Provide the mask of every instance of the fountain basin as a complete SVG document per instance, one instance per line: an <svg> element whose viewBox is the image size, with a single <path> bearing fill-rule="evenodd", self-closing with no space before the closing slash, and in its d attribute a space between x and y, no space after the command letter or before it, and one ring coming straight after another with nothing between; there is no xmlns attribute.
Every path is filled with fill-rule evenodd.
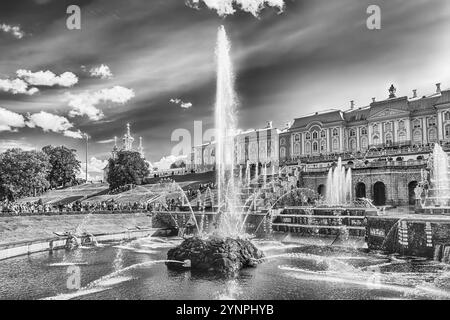
<svg viewBox="0 0 450 320"><path fill-rule="evenodd" d="M264 257L263 252L255 247L251 241L243 239L223 238L213 237L206 239L195 237L184 240L179 246L168 251L167 258L169 260L185 261L190 260L191 266L191 270L198 271L219 273L225 275L232 275L244 268L250 267L254 267L261 262ZM185 269L179 263L166 262L169 269Z"/></svg>

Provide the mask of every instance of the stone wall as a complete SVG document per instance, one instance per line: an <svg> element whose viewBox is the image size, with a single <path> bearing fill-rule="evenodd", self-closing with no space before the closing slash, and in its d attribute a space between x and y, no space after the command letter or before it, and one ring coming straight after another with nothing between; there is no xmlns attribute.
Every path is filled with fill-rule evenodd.
<svg viewBox="0 0 450 320"><path fill-rule="evenodd" d="M409 204L409 184L413 182L419 182L421 179L421 167L400 166L398 167L364 168L356 168L352 170L352 175L353 195L355 196L358 183L363 184L365 188L366 198L375 200L375 183L382 183L385 187L385 191L386 205L403 206ZM304 186L318 192L320 185L326 186L327 175L327 171L321 172L302 172L302 179Z"/></svg>

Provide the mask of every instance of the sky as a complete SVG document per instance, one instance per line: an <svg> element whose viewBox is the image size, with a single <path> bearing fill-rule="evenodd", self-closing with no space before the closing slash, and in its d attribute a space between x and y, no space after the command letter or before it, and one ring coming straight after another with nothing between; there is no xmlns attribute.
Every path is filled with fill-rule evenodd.
<svg viewBox="0 0 450 320"><path fill-rule="evenodd" d="M436 83L442 83L443 89L450 87L450 0L284 0L269 0L258 14L236 4L230 7L231 0L17 0L0 2L0 152L12 147L39 149L46 145L64 145L76 149L81 162L85 160L83 133L89 134L89 175L98 176L110 155L114 136L122 137L128 122L135 138L142 137L147 160L160 167L168 166L177 156L170 154L177 142L170 139L176 129L187 129L193 133L194 121L203 121L203 132L214 126L215 69L215 45L218 27L224 25L232 45L231 52L236 78L236 90L239 98L238 123L242 130L264 127L267 121L273 121L274 126L281 128L294 118L313 112L331 109L348 109L353 99L357 107L367 106L374 96L378 101L387 98L389 85L395 84L398 95L411 95L414 88L421 95L434 93ZM367 9L371 4L381 7L381 30L369 30L366 25ZM71 4L81 7L81 30L68 30L66 23L68 18L67 9ZM261 4L261 0L243 1L249 5Z"/></svg>

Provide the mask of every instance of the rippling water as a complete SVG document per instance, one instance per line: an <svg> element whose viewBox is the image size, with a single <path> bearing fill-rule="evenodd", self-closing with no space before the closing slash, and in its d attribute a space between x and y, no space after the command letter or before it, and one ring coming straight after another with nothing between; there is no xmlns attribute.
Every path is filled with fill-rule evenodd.
<svg viewBox="0 0 450 320"><path fill-rule="evenodd" d="M427 260L396 256L389 256L379 253L367 253L361 250L307 245L284 244L280 242L267 240L255 240L255 244L264 251L267 257L266 262L254 268L244 270L234 278L224 278L209 274L196 274L188 270L184 272L168 270L164 263L168 249L180 243L180 239L147 238L125 243L117 243L96 248L82 248L73 252L57 251L51 255L44 253L0 261L0 299L255 299L259 300L276 299L450 299L450 270L447 265ZM79 268L81 275L81 290L67 290L68 268Z"/></svg>

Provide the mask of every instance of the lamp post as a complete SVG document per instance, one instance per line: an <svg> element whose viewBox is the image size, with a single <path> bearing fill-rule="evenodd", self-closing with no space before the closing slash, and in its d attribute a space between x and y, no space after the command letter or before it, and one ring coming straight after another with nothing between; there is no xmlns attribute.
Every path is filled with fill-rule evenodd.
<svg viewBox="0 0 450 320"><path fill-rule="evenodd" d="M86 148L85 152L86 160L86 170L85 168L86 172L85 171L86 178L86 185L88 182L88 149L89 135L86 133L84 133L84 134L86 141Z"/></svg>

